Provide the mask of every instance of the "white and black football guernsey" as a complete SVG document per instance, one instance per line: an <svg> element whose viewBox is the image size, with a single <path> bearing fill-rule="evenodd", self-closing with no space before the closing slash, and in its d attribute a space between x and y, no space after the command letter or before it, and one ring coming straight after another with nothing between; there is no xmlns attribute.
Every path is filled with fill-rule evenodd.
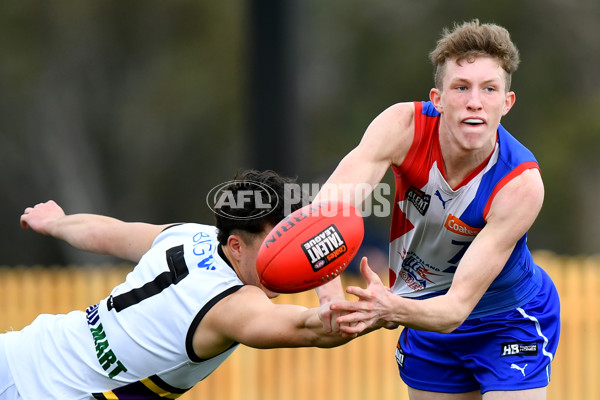
<svg viewBox="0 0 600 400"><path fill-rule="evenodd" d="M217 302L240 288L243 284L227 260L217 241L215 227L197 224L183 224L169 227L157 237L151 248L121 284L116 287L108 297L82 311L74 311L65 315L41 315L30 325L18 332L6 334L6 354L17 387L24 399L150 399L177 398L216 369L233 351L237 345L210 359L199 359L192 349L192 337L203 316Z"/></svg>

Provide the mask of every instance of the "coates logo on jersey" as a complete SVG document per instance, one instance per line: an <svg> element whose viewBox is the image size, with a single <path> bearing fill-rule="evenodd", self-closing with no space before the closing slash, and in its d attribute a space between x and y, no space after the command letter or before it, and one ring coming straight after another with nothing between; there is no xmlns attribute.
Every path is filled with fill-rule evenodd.
<svg viewBox="0 0 600 400"><path fill-rule="evenodd" d="M234 180L222 183L212 188L207 195L206 200L209 207L212 211L221 216L232 219L250 219L259 218L272 212L277 206L280 200L274 189L262 183L250 180ZM241 215L240 210L247 209L253 208L256 212L249 215Z"/></svg>
<svg viewBox="0 0 600 400"><path fill-rule="evenodd" d="M319 270L339 257L347 251L347 246L341 234L335 225L330 225L330 226L302 244L302 248L312 267L315 272Z"/></svg>
<svg viewBox="0 0 600 400"><path fill-rule="evenodd" d="M481 228L477 228L471 227L462 221L457 217L456 217L451 214L450 213L444 224L445 228L452 232L465 236L476 236L481 230Z"/></svg>

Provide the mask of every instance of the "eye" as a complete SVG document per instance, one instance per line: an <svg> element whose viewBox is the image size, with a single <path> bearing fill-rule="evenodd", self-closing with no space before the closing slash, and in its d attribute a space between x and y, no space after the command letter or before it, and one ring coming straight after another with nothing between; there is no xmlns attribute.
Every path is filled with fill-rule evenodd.
<svg viewBox="0 0 600 400"><path fill-rule="evenodd" d="M455 89L459 91L466 91L467 89L467 87L465 86L456 86L456 88Z"/></svg>

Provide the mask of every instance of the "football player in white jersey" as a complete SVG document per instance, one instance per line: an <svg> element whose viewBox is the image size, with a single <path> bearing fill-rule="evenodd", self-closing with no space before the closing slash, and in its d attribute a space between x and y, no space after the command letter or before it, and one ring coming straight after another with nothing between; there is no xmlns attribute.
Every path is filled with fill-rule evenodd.
<svg viewBox="0 0 600 400"><path fill-rule="evenodd" d="M367 281L367 288L349 287L346 291L359 297L357 302L345 302L339 278L317 290L322 304L330 303L332 312L330 329L353 334L392 323L404 326L395 350L401 376L408 386L411 400L442 399L528 399L545 399L552 361L558 342L560 329L559 302L556 288L546 273L534 263L526 244L526 235L542 207L544 189L539 168L532 154L501 126L500 121L515 104L516 94L510 90L511 76L518 66L519 54L507 30L495 24L482 24L474 19L445 31L430 56L435 68L435 87L429 91L429 101L398 103L386 109L371 122L358 145L342 159L315 200L339 198L342 191L335 188L361 187L351 199L360 204L369 193L364 188L378 185L389 168L393 169L396 187L390 238L390 288L386 287L363 258L360 269Z"/></svg>
<svg viewBox="0 0 600 400"><path fill-rule="evenodd" d="M333 347L349 341L339 333L327 332L323 327L318 308L308 309L302 306L273 304L270 299L277 295L263 287L258 279L255 265L258 249L269 230L284 217L284 187L289 181L272 172L246 171L224 188L235 199L238 191L254 190L258 187L267 188L272 193L260 193L261 198L249 197L241 205L228 203L216 208L217 227L190 223L166 225L124 222L115 218L91 214L67 214L53 200L26 208L21 218L22 227L61 239L80 250L116 256L137 264L123 283L117 286L109 297L83 311L74 311L65 315L42 315L21 331L0 334L0 399L149 399L176 398L213 372L240 343L257 348L296 347L306 346ZM266 205L273 208L265 214Z"/></svg>

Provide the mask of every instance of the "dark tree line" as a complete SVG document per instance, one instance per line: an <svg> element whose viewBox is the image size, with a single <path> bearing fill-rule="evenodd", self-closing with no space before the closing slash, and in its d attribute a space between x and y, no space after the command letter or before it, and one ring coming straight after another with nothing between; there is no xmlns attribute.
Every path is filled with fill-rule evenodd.
<svg viewBox="0 0 600 400"><path fill-rule="evenodd" d="M53 198L69 212L100 212L124 219L162 223L189 220L213 222L205 197L211 187L231 178L240 167L273 168L298 177L301 182L320 182L331 172L341 157L357 144L368 123L387 106L399 101L427 99L433 73L427 57L444 26L474 18L507 26L522 54L522 63L513 80L518 102L502 124L535 152L541 165L546 185L546 204L531 234L530 247L565 253L595 253L600 246L600 218L594 197L599 193L600 101L597 66L600 62L600 3L593 1L558 1L450 2L439 0L416 2L389 0L286 0L277 12L265 12L265 0L217 2L182 0L168 2L154 1L60 2L11 1L0 4L0 142L0 220L2 224L0 265L103 262L18 228L18 217L25 206ZM385 243L389 220L375 217L369 221L372 236Z"/></svg>

